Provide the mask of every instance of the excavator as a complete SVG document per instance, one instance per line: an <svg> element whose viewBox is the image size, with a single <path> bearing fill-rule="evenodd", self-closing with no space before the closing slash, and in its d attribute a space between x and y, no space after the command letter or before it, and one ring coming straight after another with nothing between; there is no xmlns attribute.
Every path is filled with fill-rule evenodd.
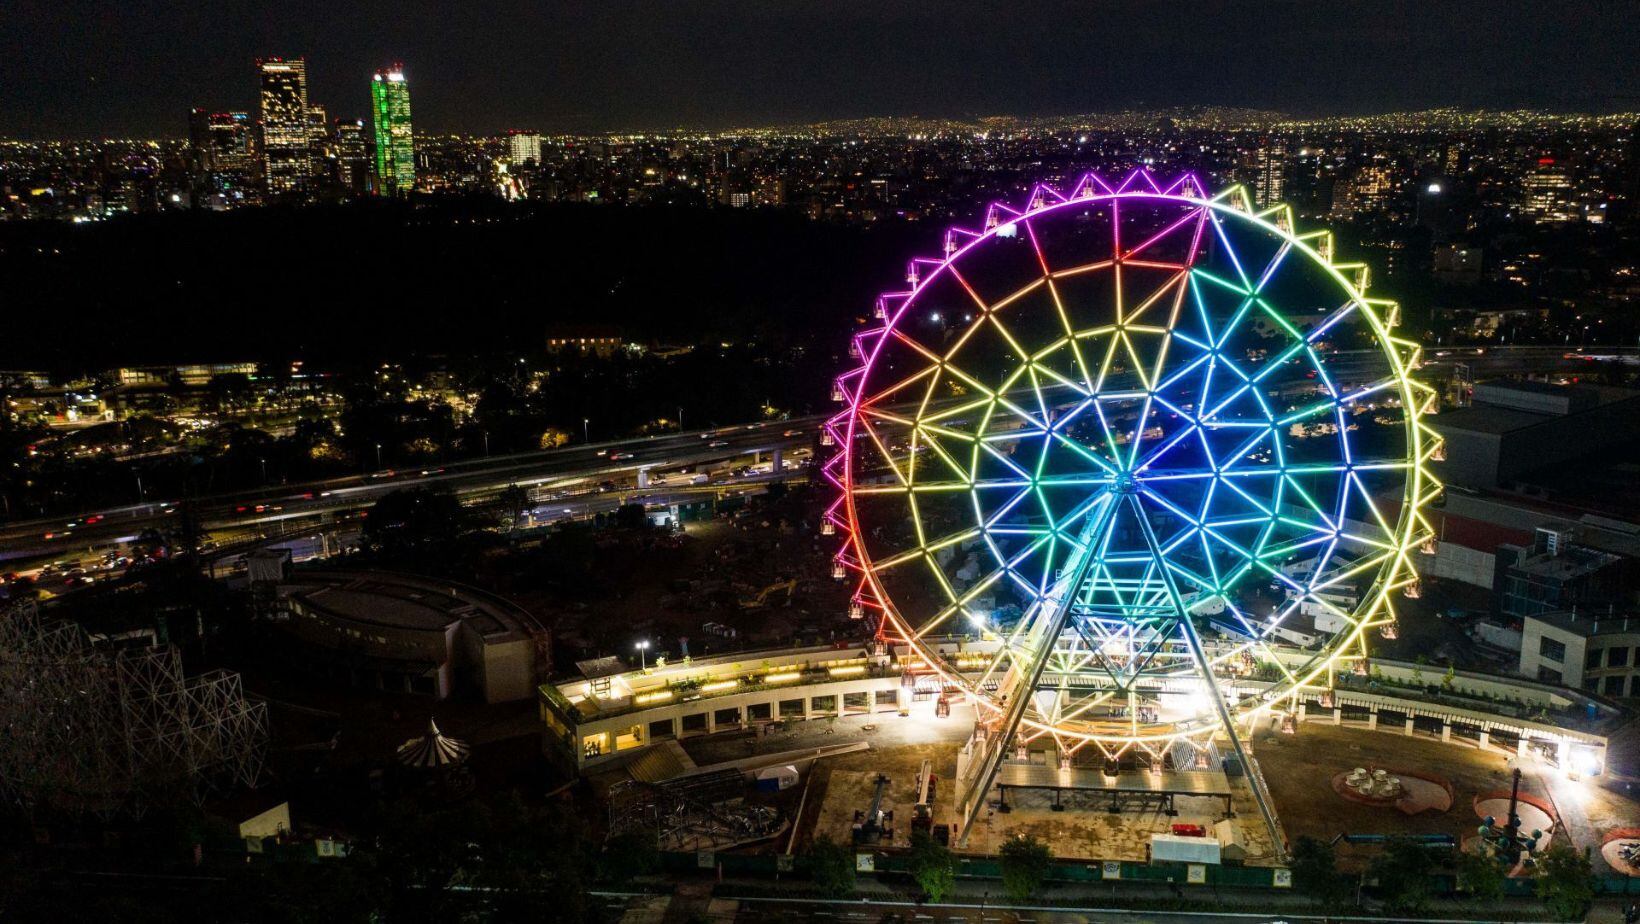
<svg viewBox="0 0 1640 924"><path fill-rule="evenodd" d="M742 609L757 609L768 605L768 598L784 588L786 595L785 603L789 604L797 586L798 581L794 579L783 582L778 582L767 586L754 597L740 601Z"/></svg>

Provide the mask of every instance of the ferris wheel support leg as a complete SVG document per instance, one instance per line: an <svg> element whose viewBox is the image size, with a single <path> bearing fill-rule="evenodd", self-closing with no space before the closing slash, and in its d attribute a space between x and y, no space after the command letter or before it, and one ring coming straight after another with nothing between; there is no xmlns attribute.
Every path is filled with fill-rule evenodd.
<svg viewBox="0 0 1640 924"><path fill-rule="evenodd" d="M1056 584L1054 593L1037 610L1037 620L1046 626L1031 645L1030 660L1024 671L1010 670L1010 675L1021 679L1003 691L1008 698L994 736L990 738L976 770L965 778L959 776L957 803L960 825L957 837L958 847L965 847L973 825L984 806L1009 745L1030 705L1047 661L1066 625L1071 607L1092 563L1096 559L1095 548L1101 545L1114 519L1120 498L1108 494L1099 507L1091 511L1080 538L1082 551Z"/></svg>
<svg viewBox="0 0 1640 924"><path fill-rule="evenodd" d="M1252 763L1233 716L1219 688L1210 662L1178 589L1158 540L1138 498L1131 495L1127 498L1132 506L1147 545L1162 576L1168 594L1177 614L1181 633L1201 676L1238 760L1248 781L1263 819L1271 836L1273 849L1279 859L1284 861L1287 857L1283 835L1275 816L1262 776Z"/></svg>

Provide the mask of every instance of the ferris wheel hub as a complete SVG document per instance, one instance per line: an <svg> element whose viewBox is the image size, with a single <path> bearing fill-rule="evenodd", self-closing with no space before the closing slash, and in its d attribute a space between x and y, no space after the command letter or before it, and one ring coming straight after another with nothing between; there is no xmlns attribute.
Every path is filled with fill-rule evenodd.
<svg viewBox="0 0 1640 924"><path fill-rule="evenodd" d="M949 234L943 257L915 262L909 289L878 300L877 325L853 338L861 365L839 377L833 395L847 406L826 428L840 454L825 469L840 495L828 516L846 536L836 574L858 573L857 604L876 614L879 638L909 647L950 689L968 696L999 737L972 782L982 795L1009 739L1043 741L1067 759L1086 746L1110 760L1199 763L1218 737L1331 681L1334 672L1365 661L1369 633L1393 626L1392 593L1413 585L1412 553L1432 531L1419 509L1440 492L1423 467L1440 445L1421 418L1435 394L1413 378L1418 348L1393 334L1395 306L1366 296L1359 266L1334 262L1325 232L1298 233L1282 208L1256 213L1238 187L1210 195L1188 174L1166 186L1141 169L1117 183L1089 174L1067 194L1039 186L1022 208L995 207L1007 220ZM985 661L946 655L938 639L978 627ZM1180 710L1180 697L1203 692L1211 709ZM1333 362L1342 349L1373 358Z"/></svg>

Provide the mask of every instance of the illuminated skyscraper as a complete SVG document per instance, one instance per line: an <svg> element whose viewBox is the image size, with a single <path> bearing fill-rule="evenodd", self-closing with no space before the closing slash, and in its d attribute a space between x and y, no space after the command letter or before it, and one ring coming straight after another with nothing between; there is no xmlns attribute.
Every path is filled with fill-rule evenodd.
<svg viewBox="0 0 1640 924"><path fill-rule="evenodd" d="M332 137L328 118L325 108L319 105L312 105L308 111L308 133L312 166L311 172L315 180L321 183L328 179L332 156Z"/></svg>
<svg viewBox="0 0 1640 924"><path fill-rule="evenodd" d="M190 111L189 121L191 156L194 169L199 173L222 172L248 173L253 169L254 146L252 142L253 123L246 112L212 112L197 108Z"/></svg>
<svg viewBox="0 0 1640 924"><path fill-rule="evenodd" d="M522 130L510 130L508 134L508 159L515 168L530 165L539 166L541 162L541 137L538 132Z"/></svg>
<svg viewBox="0 0 1640 924"><path fill-rule="evenodd" d="M361 118L336 120L333 141L335 179L342 192L349 196L359 196L368 192L370 167L369 150L365 123Z"/></svg>
<svg viewBox="0 0 1640 924"><path fill-rule="evenodd" d="M1380 165L1367 165L1356 169L1353 173L1340 177L1335 184L1330 216L1335 219L1350 219L1363 215L1379 213L1386 208L1395 190L1394 176L1388 167Z"/></svg>
<svg viewBox="0 0 1640 924"><path fill-rule="evenodd" d="M262 135L262 154L264 178L269 192L276 195L302 192L308 187L313 168L308 92L305 59L266 58L257 61L260 77L260 111Z"/></svg>
<svg viewBox="0 0 1640 924"><path fill-rule="evenodd" d="M1579 217L1573 195L1573 182L1565 165L1557 163L1554 158L1544 157L1522 178L1522 212L1539 224L1557 224L1569 222Z"/></svg>
<svg viewBox="0 0 1640 924"><path fill-rule="evenodd" d="M1279 143L1262 145L1256 150L1255 159L1254 195L1257 204L1264 209L1281 202L1285 193L1285 184L1287 169L1286 147Z"/></svg>
<svg viewBox="0 0 1640 924"><path fill-rule="evenodd" d="M254 123L247 112L213 112L195 108L189 114L191 188L197 204L211 208L225 208L258 198L254 186L257 165L254 138Z"/></svg>
<svg viewBox="0 0 1640 924"><path fill-rule="evenodd" d="M372 83L372 106L374 126L376 190L380 196L408 196L414 187L415 173L409 92L400 64L374 75Z"/></svg>

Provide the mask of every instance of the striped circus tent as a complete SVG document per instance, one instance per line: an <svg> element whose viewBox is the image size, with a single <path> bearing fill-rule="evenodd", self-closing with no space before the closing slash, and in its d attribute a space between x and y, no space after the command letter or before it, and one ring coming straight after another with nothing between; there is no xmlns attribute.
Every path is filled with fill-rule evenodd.
<svg viewBox="0 0 1640 924"><path fill-rule="evenodd" d="M436 769L458 766L464 763L469 755L470 748L464 741L444 735L437 726L435 721L430 717L426 733L408 740L397 749L397 758L402 765L413 768Z"/></svg>

